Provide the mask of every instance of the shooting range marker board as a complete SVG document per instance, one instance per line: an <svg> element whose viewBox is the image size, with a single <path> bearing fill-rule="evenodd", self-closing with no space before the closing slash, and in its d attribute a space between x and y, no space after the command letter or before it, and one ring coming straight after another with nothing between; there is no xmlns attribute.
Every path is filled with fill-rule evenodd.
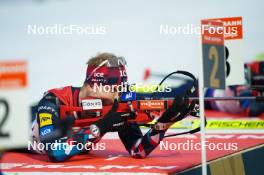
<svg viewBox="0 0 264 175"><path fill-rule="evenodd" d="M224 41L223 24L221 21L209 20L203 20L201 21L202 29L202 53L203 67L204 87L218 89L225 89L226 85L225 66L225 50Z"/></svg>
<svg viewBox="0 0 264 175"><path fill-rule="evenodd" d="M28 100L28 91L27 62L23 60L8 60L4 61L0 61L0 149L5 149L26 147L28 145L30 129L30 110Z"/></svg>

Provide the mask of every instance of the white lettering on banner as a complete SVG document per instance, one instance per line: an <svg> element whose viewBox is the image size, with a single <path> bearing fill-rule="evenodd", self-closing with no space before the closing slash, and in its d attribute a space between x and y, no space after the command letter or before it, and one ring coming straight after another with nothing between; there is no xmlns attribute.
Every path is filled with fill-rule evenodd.
<svg viewBox="0 0 264 175"><path fill-rule="evenodd" d="M206 135L206 138L210 139L211 138L225 139L229 139L234 137L234 135Z"/></svg>
<svg viewBox="0 0 264 175"><path fill-rule="evenodd" d="M25 65L13 64L15 65L12 65L8 66L10 65L2 66L0 68L0 74L15 73L16 73L26 72L26 68Z"/></svg>
<svg viewBox="0 0 264 175"><path fill-rule="evenodd" d="M18 167L20 167L24 165L24 163L18 163L20 164L16 163L0 163L0 166L2 170L12 169Z"/></svg>
<svg viewBox="0 0 264 175"><path fill-rule="evenodd" d="M110 161L116 159L120 157L123 157L123 155L121 155L113 156L113 158L110 154L110 157L104 160L106 160Z"/></svg>
<svg viewBox="0 0 264 175"><path fill-rule="evenodd" d="M43 168L47 168L51 169L56 168L60 168L64 166L65 165L55 165L57 164L53 165L55 164L51 165L47 165L35 164L33 165L28 165L21 167L24 168L34 168L38 169Z"/></svg>
<svg viewBox="0 0 264 175"><path fill-rule="evenodd" d="M96 167L91 165L84 165L80 166L67 166L62 168L73 169L79 168L88 169L96 169Z"/></svg>
<svg viewBox="0 0 264 175"><path fill-rule="evenodd" d="M66 169L77 169L75 168L82 169L91 169L106 170L117 169L121 169L125 170L125 169L129 170L134 169L149 169L147 170L156 169L165 170L174 169L178 167L176 166L144 166L132 165L128 166L118 165L107 165L99 167L98 167L91 165L83 165L69 166L61 164L60 165L52 164L45 165L39 164L29 164L21 163L23 164L13 163L0 163L0 166L2 170L7 170L19 168L30 169L34 168L37 169L55 169L59 168Z"/></svg>
<svg viewBox="0 0 264 175"><path fill-rule="evenodd" d="M158 169L163 170L174 169L178 166L145 166L140 168L141 169Z"/></svg>
<svg viewBox="0 0 264 175"><path fill-rule="evenodd" d="M235 26L242 25L242 20L239 20L235 21L231 21L223 22L224 24L224 26Z"/></svg>
<svg viewBox="0 0 264 175"><path fill-rule="evenodd" d="M237 138L242 139L251 139L249 138L254 139L264 139L264 135L242 135Z"/></svg>
<svg viewBox="0 0 264 175"><path fill-rule="evenodd" d="M104 108L102 106L102 100L100 99L84 99L83 98L82 103L83 110L91 110L96 109L100 109Z"/></svg>
<svg viewBox="0 0 264 175"><path fill-rule="evenodd" d="M139 166L134 166L130 165L132 166L127 166L113 165L108 165L104 166L98 169L102 170L113 169L115 168L116 169L132 169L137 167Z"/></svg>

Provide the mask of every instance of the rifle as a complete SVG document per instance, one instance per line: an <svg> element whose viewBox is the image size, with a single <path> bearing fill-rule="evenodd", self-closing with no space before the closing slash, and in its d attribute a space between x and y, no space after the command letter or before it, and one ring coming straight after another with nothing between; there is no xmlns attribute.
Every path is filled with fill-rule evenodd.
<svg viewBox="0 0 264 175"><path fill-rule="evenodd" d="M131 112L135 114L132 118L128 118L127 121L133 123L143 126L151 127L155 124L149 124L149 122L155 122L161 115L164 111L171 107L173 102L174 98L165 98L157 99L155 96L157 91L154 91L151 98L146 100L137 100L136 97L135 92L131 92L123 93L121 97L117 112ZM68 116L72 114L72 112L81 112L85 117L80 119L74 120L74 124L81 127L85 127L90 125L103 117L112 107L111 105L103 106L99 99L84 99L91 102L90 105L92 106L96 106L95 103L100 103L100 107L85 109L82 107L76 107L61 105L60 108L60 115L63 120ZM194 117L199 117L199 107L197 104L199 98L194 96L197 92L197 79L191 73L184 71L177 71L171 73L164 77L157 87L161 86L164 81L168 78L175 74L181 74L186 76L192 79L192 85L183 92L188 95L187 96L191 110L188 114ZM249 100L264 101L264 96L256 97L249 96L251 97L204 97L205 101L218 100ZM200 127L199 127L192 130L185 132L168 135L166 137L174 136L191 133L191 134L200 131ZM179 118L178 122L186 117L185 116ZM206 118L205 121L206 124Z"/></svg>
<svg viewBox="0 0 264 175"><path fill-rule="evenodd" d="M157 88L161 86L166 79L175 74L181 74L187 76L193 80L192 86L185 91L186 95L193 95L196 93L197 85L197 81L194 75L188 72L184 71L176 71L166 75L156 88L156 90L152 94L152 98L147 100L137 100L136 97L135 92L122 93L120 101L117 112L127 112L134 113L133 117L127 119L128 122L135 123L135 121L138 125L150 127L154 125L148 123L154 121L167 109L171 107L174 99L173 98L159 99L155 98L156 94ZM60 105L60 113L61 119L67 119L68 116L72 116L73 113L77 112L81 112L85 117L80 118L74 120L73 126L85 127L90 125L103 117L112 107L112 105L102 106L102 102L98 99L83 99L84 101L89 102L90 108L85 108L84 106L80 107ZM199 110L197 106L195 106L196 100L190 100L190 107L196 110L191 110L189 114L195 116L193 117L198 117ZM178 117L180 121L183 117ZM196 129L193 130L197 133ZM192 133L193 131L187 132Z"/></svg>

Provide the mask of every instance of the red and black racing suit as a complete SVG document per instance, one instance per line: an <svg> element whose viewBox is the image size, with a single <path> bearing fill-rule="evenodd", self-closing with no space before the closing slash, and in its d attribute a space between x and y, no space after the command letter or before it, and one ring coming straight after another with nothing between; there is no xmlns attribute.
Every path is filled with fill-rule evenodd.
<svg viewBox="0 0 264 175"><path fill-rule="evenodd" d="M77 149L76 144L89 144L98 142L102 136L95 137L91 134L89 126L84 128L82 128L78 131L70 134L66 132L59 132L60 130L67 129L62 125L58 125L58 122L60 122L60 112L59 105L75 106L79 106L79 96L80 88L76 88L69 86L58 89L53 89L48 91L48 92L40 101L37 108L36 120L39 127L39 138L41 143L44 143L45 147L45 150L51 161L58 162L66 160L73 156L86 151ZM118 133L119 136L126 149L131 156L138 158L143 158L152 152L164 137L165 131L150 129L144 136L142 133L138 125L135 123L129 125L126 129L119 132ZM80 117L80 114L71 114L76 117ZM52 144L50 143L61 143L59 144ZM71 146L71 149L68 147Z"/></svg>

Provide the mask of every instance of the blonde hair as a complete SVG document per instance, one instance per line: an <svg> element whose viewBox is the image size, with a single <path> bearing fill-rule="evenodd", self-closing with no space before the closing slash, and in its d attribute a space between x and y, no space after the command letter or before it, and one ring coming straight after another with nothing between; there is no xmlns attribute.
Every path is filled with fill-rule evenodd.
<svg viewBox="0 0 264 175"><path fill-rule="evenodd" d="M105 53L100 53L93 57L88 60L87 64L90 65L97 67L98 66L104 61L114 57L115 57L117 56L111 53L103 52Z"/></svg>

